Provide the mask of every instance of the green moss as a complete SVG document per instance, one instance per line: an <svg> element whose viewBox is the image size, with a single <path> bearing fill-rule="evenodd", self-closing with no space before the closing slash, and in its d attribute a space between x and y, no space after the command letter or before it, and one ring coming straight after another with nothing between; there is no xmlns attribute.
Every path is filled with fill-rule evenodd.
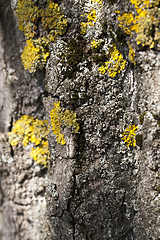
<svg viewBox="0 0 160 240"><path fill-rule="evenodd" d="M82 104L86 103L89 99L89 96L85 93L83 93L81 98L81 102Z"/></svg>
<svg viewBox="0 0 160 240"><path fill-rule="evenodd" d="M139 121L142 126L144 119L145 114L146 116L146 112L145 112L139 115Z"/></svg>
<svg viewBox="0 0 160 240"><path fill-rule="evenodd" d="M59 57L59 61L62 65L62 71L61 75L63 80L64 80L65 88L64 93L68 92L67 96L64 97L61 101L62 106L64 107L68 106L72 106L72 109L75 109L82 104L84 104L88 99L87 93L88 83L86 77L81 74L81 76L78 74L83 72L84 68L88 68L91 71L93 62L92 57L92 49L90 48L87 49L87 43L83 36L79 35L77 37L73 39L74 38L65 39L66 43L66 47L62 54L57 57ZM70 83L73 79L74 83L74 85L70 84ZM82 66L83 62L85 66Z"/></svg>
<svg viewBox="0 0 160 240"><path fill-rule="evenodd" d="M153 115L154 119L157 120L158 125L160 128L160 115Z"/></svg>
<svg viewBox="0 0 160 240"><path fill-rule="evenodd" d="M136 145L140 147L141 149L143 145L143 138L142 134L137 134L135 138L136 140Z"/></svg>
<svg viewBox="0 0 160 240"><path fill-rule="evenodd" d="M120 28L119 27L116 31L116 41L123 44L125 43L126 45L126 33Z"/></svg>
<svg viewBox="0 0 160 240"><path fill-rule="evenodd" d="M84 41L84 40L83 36L79 34L77 37L77 40L80 41Z"/></svg>
<svg viewBox="0 0 160 240"><path fill-rule="evenodd" d="M106 18L102 24L102 31L104 35L107 31L108 27L108 25Z"/></svg>
<svg viewBox="0 0 160 240"><path fill-rule="evenodd" d="M62 75L64 75L64 79L65 78L69 77L71 79L75 79L76 77L76 73L80 71L80 66L79 68L78 64L84 61L89 55L89 53L85 53L84 50L86 45L86 41L81 37L78 35L76 39L71 38L67 40L67 53L66 53L62 55L62 59L60 60L64 65L65 63L65 59L67 60L66 65L66 70L62 72Z"/></svg>
<svg viewBox="0 0 160 240"><path fill-rule="evenodd" d="M97 53L96 55L96 53L92 55L93 61L97 64L101 65L102 64L106 61L107 61L108 58L107 57L105 53L105 51L100 52L102 53Z"/></svg>
<svg viewBox="0 0 160 240"><path fill-rule="evenodd" d="M156 130L155 134L155 138L158 139L160 138L160 131L158 130Z"/></svg>
<svg viewBox="0 0 160 240"><path fill-rule="evenodd" d="M116 0L109 0L109 3L112 4L116 3L118 1Z"/></svg>
<svg viewBox="0 0 160 240"><path fill-rule="evenodd" d="M83 122L80 122L79 120L79 126L80 126L79 130L79 134L75 135L76 151L75 151L77 154L76 159L77 157L77 163L81 164L82 161L84 157L86 143L85 134L83 128L83 124L84 126Z"/></svg>
<svg viewBox="0 0 160 240"><path fill-rule="evenodd" d="M101 39L97 40L92 40L92 42L91 42L93 54L92 55L93 60L95 63L100 65L101 67L98 68L98 69L101 74L105 74L107 72L109 76L114 77L116 76L116 74L121 72L125 67L126 61L123 57L122 55L117 48L116 44L114 43L110 46L108 53L101 49L103 46L104 42Z"/></svg>
<svg viewBox="0 0 160 240"><path fill-rule="evenodd" d="M67 62L69 66L67 68L67 73L68 71L67 76L68 74L69 78L73 78L72 79L76 77L76 72L80 70L79 69L78 64L82 61L83 53L83 47L81 48L80 44L77 43L76 40L72 39L70 39L67 45L68 47L68 52L66 56Z"/></svg>

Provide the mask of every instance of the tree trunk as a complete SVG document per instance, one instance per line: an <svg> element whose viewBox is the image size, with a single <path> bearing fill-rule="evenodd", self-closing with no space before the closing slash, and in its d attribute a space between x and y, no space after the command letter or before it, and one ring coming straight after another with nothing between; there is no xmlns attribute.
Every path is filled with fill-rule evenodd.
<svg viewBox="0 0 160 240"><path fill-rule="evenodd" d="M15 15L16 1L0 0L0 16L1 20L0 33L0 152L1 159L0 172L1 183L0 188L0 239L5 240L20 239L27 240L99 240L139 240L160 240L160 220L159 216L160 184L159 164L160 142L160 62L159 13L160 8L157 0L149 5L144 1L138 5L137 1L106 1L94 0L90 1L64 0L55 1L59 6L67 22L67 27L65 31L56 35L49 45L49 56L45 70L38 70L32 74L24 70L20 56L26 44L24 35L18 28L18 20ZM51 128L48 138L51 158L48 164L48 170L34 161L30 155L32 143L27 146L20 144L13 146L9 143L7 132L11 131L13 124L23 115L29 115L39 119L47 119ZM58 115L60 133L66 142L58 141L59 134L55 134L52 118ZM77 114L70 125L65 118L66 110L72 115ZM46 0L35 1L36 6L43 9L46 5ZM59 103L61 111L52 115L52 109L56 109ZM78 133L74 130L76 121L79 127ZM38 22L39 31L42 24Z"/></svg>
<svg viewBox="0 0 160 240"><path fill-rule="evenodd" d="M45 184L47 169L40 166L30 157L31 146L24 147L20 144L17 146L13 147L9 144L8 139L7 132L11 131L13 123L23 115L28 114L42 119L44 115L44 108L40 97L45 93L43 81L44 77L44 73L37 73L37 75L33 76L26 72L25 72L20 59L20 52L25 44L23 33L18 30L15 16L10 5L10 1L0 1L0 15L1 19L0 32L0 111L0 192L0 239L5 240L34 239L39 240L42 232L42 225L44 221L44 214L46 210L46 202L44 194L45 190Z"/></svg>

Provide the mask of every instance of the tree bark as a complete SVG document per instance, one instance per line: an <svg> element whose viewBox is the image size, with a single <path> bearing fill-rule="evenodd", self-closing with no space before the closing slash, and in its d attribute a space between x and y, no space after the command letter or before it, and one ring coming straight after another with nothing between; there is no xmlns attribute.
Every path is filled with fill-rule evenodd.
<svg viewBox="0 0 160 240"><path fill-rule="evenodd" d="M3 240L34 239L41 240L42 227L44 219L44 214L46 210L46 202L44 194L45 190L45 182L47 170L36 163L30 156L31 146L24 147L20 144L17 146L13 147L9 144L7 132L11 131L14 122L15 122L23 115L31 115L38 118L43 118L45 113L41 98L41 97L45 92L43 81L44 77L43 71L32 77L29 73L25 72L21 62L20 55L21 49L24 48L25 42L23 33L19 31L16 18L11 6L10 1L0 1L0 74L0 239Z"/></svg>
<svg viewBox="0 0 160 240"><path fill-rule="evenodd" d="M94 1L82 1L70 0L56 1L67 20L67 31L62 35L57 37L49 46L50 54L45 71L37 71L35 75L23 70L20 54L25 45L25 39L23 33L18 30L18 23L13 10L16 5L16 1L12 1L12 9L9 0L1 1L0 6L1 25L0 32L0 127L0 154L1 158L0 175L1 179L0 194L0 239L5 240L19 239L68 240L131 240L160 239L160 220L159 216L160 184L159 163L160 137L160 49L159 42L155 40L154 47L143 43L145 35L141 38L141 44L137 43L136 37L141 35L134 31L130 34L126 34L120 27L116 11L137 13L134 6L130 1L102 1L102 10L99 1L95 1L98 9L94 9L92 5ZM51 159L47 169L37 164L30 156L31 144L26 147L20 145L13 147L9 144L7 133L12 127L12 123L25 114L41 119L46 118L52 127L50 119L50 112L54 108L53 103L60 101L63 113L66 109L75 111L80 128L78 134L74 134L70 128L64 128L62 132L66 140L66 145L58 144L56 137L51 129L48 138L50 149ZM103 75L99 69L105 62L110 61L115 46L126 62L125 67L121 68L124 62L120 65L115 76L111 75L108 69ZM127 145L122 139L122 134L126 128L133 125L138 126L135 138L136 146ZM95 23L87 25L85 34L81 34L82 28L81 22L89 22L87 17L92 10L97 11ZM129 44L131 44L135 52L134 60L129 57ZM95 49L91 43L94 39L102 41ZM36 5L40 6L44 1L38 1ZM155 29L150 37L154 39Z"/></svg>

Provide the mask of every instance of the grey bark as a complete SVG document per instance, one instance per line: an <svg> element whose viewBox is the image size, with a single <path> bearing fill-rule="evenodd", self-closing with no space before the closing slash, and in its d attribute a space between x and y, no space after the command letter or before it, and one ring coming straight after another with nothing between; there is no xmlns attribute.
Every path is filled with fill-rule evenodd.
<svg viewBox="0 0 160 240"><path fill-rule="evenodd" d="M84 45L81 47L82 40L78 40L80 29L81 16L84 6L84 1L57 1L68 20L68 28L66 34L50 45L50 56L46 68L46 74L39 72L33 76L23 70L20 58L20 52L25 43L23 34L18 30L17 21L13 12L10 7L10 1L1 1L1 20L2 24L0 44L1 57L0 62L1 73L0 78L1 89L0 102L0 125L1 137L0 142L1 156L0 219L0 239L5 240L15 239L74 240L95 240L99 239L118 240L144 240L149 239L156 240L160 239L160 220L159 216L160 184L159 162L160 148L159 132L160 128L157 120L160 115L160 56L158 48L152 49L137 49L136 57L137 65L128 64L124 70L114 78L99 74L90 56L88 39L84 37ZM31 146L25 147L19 146L11 149L5 133L10 130L12 122L16 120L23 114L28 114L38 118L46 117L50 121L49 113L53 107L53 101L61 100L62 109L73 109L77 114L81 126L80 133L76 137L70 132L65 130L66 145L62 146L56 142L56 138L51 130L49 137L51 157L46 178L46 170L33 161L29 155ZM66 43L72 39L76 40L86 55L91 67L80 61L82 70L78 70L74 79L67 76L63 78L62 67L67 66L65 62L61 62L60 54L66 54ZM138 134L142 136L142 145L135 147L127 147L120 137L125 127L133 124L138 125ZM109 25L114 22L113 31L117 28L114 12L116 6L104 1L103 17ZM117 3L119 8L128 7L130 2ZM118 44L125 57L127 50L125 45ZM145 113L144 121L140 123L139 116ZM44 196L44 190L46 194L46 203ZM45 92L44 82L48 93ZM104 39L109 37L105 34Z"/></svg>
<svg viewBox="0 0 160 240"><path fill-rule="evenodd" d="M30 156L31 146L24 147L20 145L13 147L10 146L8 139L7 133L11 130L13 122L17 121L21 116L26 114L41 119L44 117L44 108L41 99L42 94L45 92L43 83L44 73L42 72L34 76L24 72L20 57L20 53L24 47L25 43L23 33L18 30L17 20L13 11L11 8L10 1L0 1L0 239L4 240L33 239L37 240L41 239L42 227L44 219L44 214L46 210L46 202L44 194L45 190L46 170L45 168L38 165Z"/></svg>

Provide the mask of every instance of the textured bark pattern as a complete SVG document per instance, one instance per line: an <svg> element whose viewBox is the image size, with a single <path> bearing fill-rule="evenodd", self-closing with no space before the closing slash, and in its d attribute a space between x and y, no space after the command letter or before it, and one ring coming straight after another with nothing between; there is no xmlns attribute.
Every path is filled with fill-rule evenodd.
<svg viewBox="0 0 160 240"><path fill-rule="evenodd" d="M51 102L57 101L57 96L63 107L72 108L76 111L81 124L80 134L74 144L76 151L73 157L67 156L67 146L61 146L55 143L55 137L51 134L49 138L51 148L52 160L49 168L47 190L46 189L47 213L44 228L45 233L44 239L94 240L101 239L123 240L136 239L153 239L158 240L160 236L159 207L159 186L160 182L159 173L159 126L155 116L159 116L160 110L160 78L159 74L160 62L159 50L138 50L136 56L137 66L128 63L124 70L114 78L99 74L98 69L93 62L89 42L91 38L89 34L79 41L80 14L84 14L84 1L62 1L61 6L69 21L69 29L65 36L60 38L51 45L51 55L46 70L46 88L50 96L44 103L46 110L49 114ZM61 61L62 56L66 53L67 43L73 39L77 41L87 59L81 62L81 70L77 71L75 77L64 76L65 61ZM110 39L109 31L116 32L118 25L114 11L116 6L120 9L127 9L129 2L127 1L113 5L103 1L102 22L109 25L107 33L103 35L103 39ZM125 128L133 124L138 125L138 133L142 138L137 147L127 147L120 137ZM119 47L124 56L128 52L123 42ZM143 124L138 118L145 113ZM136 49L138 49L134 38L133 43ZM92 65L89 69L87 61Z"/></svg>
<svg viewBox="0 0 160 240"><path fill-rule="evenodd" d="M23 48L25 43L23 34L18 30L15 16L10 5L10 1L0 1L0 84L0 239L3 240L29 240L33 239L37 240L41 239L42 225L44 218L44 214L46 210L46 203L44 195L45 190L46 168L40 166L30 157L31 145L24 147L19 144L19 145L12 148L8 141L7 132L11 130L13 121L18 120L22 115L26 114L34 116L36 118L42 119L44 116L44 108L42 104L41 97L44 92L44 86L42 80L44 78L44 74L42 73L33 77L29 74L24 72L20 57L20 49Z"/></svg>
<svg viewBox="0 0 160 240"><path fill-rule="evenodd" d="M148 47L138 48L134 34L132 39L119 31L115 8L127 12L129 7L135 12L129 1L103 1L103 7L101 11L101 22L104 30L94 29L88 35L80 36L80 25L87 1L68 0L56 1L60 6L68 22L68 28L64 36L58 37L50 45L50 57L47 63L46 70L45 84L47 95L44 89L43 82L44 76L42 72L33 76L23 70L19 54L25 43L23 35L17 28L16 20L10 6L10 0L0 0L1 16L3 35L0 39L0 87L0 129L1 133L0 142L0 176L1 180L0 191L0 240L21 239L36 240L40 239L47 240L137 240L160 240L160 220L159 216L160 186L159 160L160 150L160 62L159 45L152 50ZM62 109L73 109L77 114L80 125L80 132L75 137L69 129L64 129L64 136L66 140L66 145L62 146L56 142L56 138L51 131L48 138L50 146L51 159L46 180L46 170L42 167L37 165L29 156L31 145L25 147L19 146L11 148L5 133L10 130L13 121L17 120L22 114L28 114L38 118L46 117L50 123L50 112L53 107L53 102L60 100ZM90 43L94 35L95 30L98 37L109 42L116 42L118 49L127 60L128 52L127 41L131 42L136 52L136 66L128 61L124 70L113 78L99 73L98 66L94 61L96 53L92 51ZM137 137L137 147L128 147L121 139L121 135L125 128L133 124L138 125ZM12 6L14 9L17 1L12 1ZM46 191L46 204L44 197L44 191ZM39 4L46 1L38 0ZM71 73L67 70L69 65ZM41 101L43 97L43 105Z"/></svg>

